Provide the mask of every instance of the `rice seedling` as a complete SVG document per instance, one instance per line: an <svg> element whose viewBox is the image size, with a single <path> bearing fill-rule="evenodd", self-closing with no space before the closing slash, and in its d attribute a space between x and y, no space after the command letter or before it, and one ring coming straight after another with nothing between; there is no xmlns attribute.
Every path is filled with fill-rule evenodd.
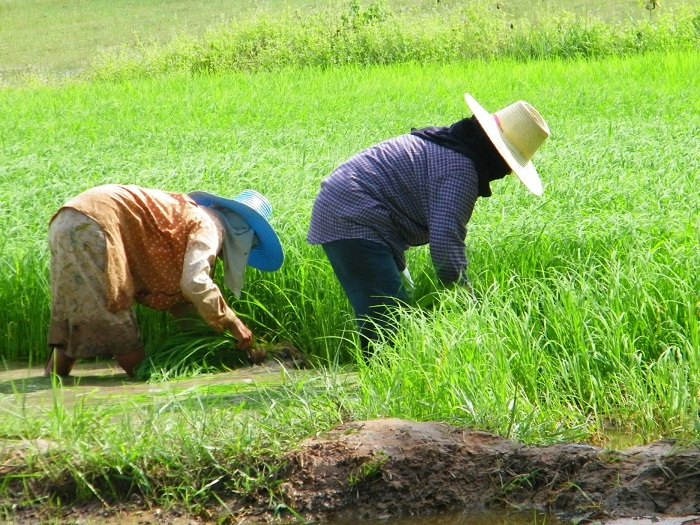
<svg viewBox="0 0 700 525"><path fill-rule="evenodd" d="M68 197L97 184L122 182L184 192L202 189L230 196L249 186L267 194L274 207L272 221L284 244L287 261L277 273L248 272L242 298L227 297L266 348L287 341L310 356L317 369L306 375L282 370L274 381L183 388L174 380L238 367L245 361L229 335L175 322L157 311L137 310L149 359L140 372L154 390L108 404L99 392L67 404L71 385L44 385L52 396L49 406L31 406L31 392L3 388L0 439L48 441L49 448L32 450L26 462L3 478L0 491L33 502L124 499L134 495L195 509L220 500L223 492L267 491L274 507L279 457L298 440L350 419L393 417L445 421L476 427L530 443L594 439L605 444L609 425L646 442L663 436L697 440L700 387L700 219L698 215L698 92L700 63L690 31L692 15L657 34L639 22L642 47L662 46L675 27L682 33L677 47L639 55L617 48L618 57L602 51L611 37L606 27L577 21L554 30L498 43L506 56L484 60L422 60L407 63L374 54L377 44L402 33L387 19L349 21L362 28L348 36L347 56L301 69L268 68L281 60L274 42L247 71L220 66L215 54L193 75L192 64L203 64L200 49L217 40L199 40L152 50L146 60L110 57L95 76L103 80L3 87L0 93L0 354L5 361L43 362L49 303L46 230L50 217ZM466 237L470 274L478 300L437 285L427 248L412 249L407 263L415 280L414 302L403 309L395 341L387 338L372 364L358 359L350 308L322 252L304 241L311 207L321 179L343 160L365 146L416 127L448 124L467 115L460 95L467 91L492 109L521 98L536 104L554 132L536 160L545 185L545 197L535 200L511 177L493 184L494 197L479 201ZM291 36L309 40L304 26ZM251 38L269 34L254 25ZM172 57L184 49L183 66Z"/></svg>
<svg viewBox="0 0 700 525"><path fill-rule="evenodd" d="M319 180L353 150L411 127L449 121L464 113L457 95L452 103L420 95L422 87L440 77L439 93L464 91L463 76L483 78L478 89L492 93L494 107L512 97L506 78L523 77L522 99L542 101L554 133L539 162L546 186L545 199L533 200L513 181L500 181L492 198L479 203L467 237L472 279L481 302L478 316L452 305L449 317L436 321L435 313L454 301L436 286L427 250L413 249L408 262L417 283L417 304L434 302L430 317L418 317L405 346L418 351L425 340L472 367L477 354L472 345L484 338L500 360L485 366L514 366L515 375L502 385L503 393L483 405L502 407L501 431L513 417L508 408L515 397L523 414L530 404L544 402L578 410L577 425L609 419L611 412L632 404L628 397L636 382L627 377L614 407L606 393L622 384L619 374L657 373L650 365L663 356L681 355L687 365L690 396L697 360L698 221L694 211L694 177L699 161L691 142L692 118L686 130L665 115L682 113L697 86L685 73L697 65L693 54L679 53L595 62L501 63L368 69L362 82L355 69L141 81L137 90L131 83L14 90L4 100L3 136L19 145L18 131L10 123L33 111L44 112L43 124L25 128L24 149L8 153L6 188L37 186L39 191L8 193L5 219L3 290L9 307L2 310L6 357L43 361L47 306L45 223L66 196L102 182L131 182L184 191L200 188L227 194L235 187L255 187L269 195L275 208L273 221L285 243L287 262L276 274L249 273L243 299L231 303L254 328L263 345L286 340L325 363L353 362L353 324L347 303L322 253L304 242L308 214ZM210 333L192 337L159 313L139 311L146 341L159 368L190 374L234 365L231 339ZM45 168L31 150L45 144L48 132L61 125L54 164ZM451 403L439 398L421 417L449 414ZM333 107L333 125L323 129L324 145L303 130L326 123ZM492 384L480 371L453 365L477 384ZM385 86L380 104L368 95L375 85ZM289 102L282 107L274 104L282 85ZM100 159L95 168L85 170L84 158ZM190 95L197 103L188 108L179 102ZM561 391L563 400L554 403L550 390ZM313 92L318 104L308 105L308 91ZM274 144L284 144L285 155L281 158ZM583 86L575 91L563 89L568 84ZM419 385L435 384L431 376ZM54 183L37 184L42 176ZM654 99L642 96L653 88ZM17 338L18 326L28 335ZM192 169L198 157L203 167ZM61 106L60 117L50 111Z"/></svg>

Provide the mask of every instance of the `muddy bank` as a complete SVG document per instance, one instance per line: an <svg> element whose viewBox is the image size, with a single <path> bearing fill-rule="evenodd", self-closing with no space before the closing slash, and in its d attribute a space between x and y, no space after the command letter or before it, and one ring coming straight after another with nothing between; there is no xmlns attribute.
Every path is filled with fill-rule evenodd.
<svg viewBox="0 0 700 525"><path fill-rule="evenodd" d="M610 451L586 445L566 444L543 447L527 446L483 432L464 430L444 424L389 419L345 424L320 437L308 439L288 457L287 481L281 486L290 507L308 519L323 520L330 516L372 519L406 515L416 516L458 511L471 512L505 508L540 509L573 523L601 522L620 517L687 516L700 514L700 448L696 446L682 447L672 441L663 441L622 451Z"/></svg>
<svg viewBox="0 0 700 525"><path fill-rule="evenodd" d="M643 517L659 525L700 524L700 445L684 446L668 440L615 452L587 445L567 444L543 447L527 446L493 435L437 423L388 419L346 423L323 435L305 440L283 458L285 466L273 500L281 500L300 517L311 522L331 524L364 523L398 525L400 517L415 517L414 523L425 524L428 516L465 514L495 516L501 511L517 509L541 511L566 523L631 523L615 521L622 517ZM0 523L164 524L179 525L194 523L243 523L258 524L279 522L268 490L242 497L214 488L223 505L202 510L197 517L172 509L155 509L140 497L126 503L90 501L57 509L23 506L21 496L15 501L0 501ZM281 354L254 367L177 382L172 385L156 385L129 380L110 364L82 365L61 393L61 402L69 407L79 398L81 403L121 403L126 395L156 395L162 389L274 380L282 369L301 369L295 354ZM51 380L42 377L39 369L16 369L0 373L0 401L40 413L56 402ZM27 452L45 454L52 443L37 439L29 443L0 442L0 481L26 463ZM287 523L298 523L292 513L286 512Z"/></svg>
<svg viewBox="0 0 700 525"><path fill-rule="evenodd" d="M287 454L277 496L300 518L310 523L341 524L358 523L409 524L454 524L450 516L495 516L515 509L537 511L553 518L539 523L627 525L649 523L660 525L700 524L700 447L664 441L615 452L587 445L567 444L540 447L523 445L485 432L467 430L440 423L388 419L346 423L323 435L302 441L297 449ZM95 501L51 511L19 506L9 522L0 518L0 523L67 523L142 524L246 523L251 524L300 523L292 513L270 509L270 493L265 490L242 498L219 491L221 507L201 509L197 517L172 509L154 509L144 501L116 502L106 507ZM6 459L6 466L22 459L22 450L15 450ZM489 523L527 523L497 520Z"/></svg>

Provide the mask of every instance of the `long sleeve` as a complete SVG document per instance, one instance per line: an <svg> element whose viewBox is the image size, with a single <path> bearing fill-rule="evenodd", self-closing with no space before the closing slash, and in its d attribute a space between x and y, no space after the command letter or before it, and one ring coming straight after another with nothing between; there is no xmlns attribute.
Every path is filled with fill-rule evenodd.
<svg viewBox="0 0 700 525"><path fill-rule="evenodd" d="M446 156L434 160L436 164L430 167L433 174L429 204L429 243L432 260L439 278L447 285L458 281L462 284L469 285L466 272L467 266L465 243L467 224L471 217L478 195L478 177L471 162L460 159L456 162Z"/></svg>
<svg viewBox="0 0 700 525"><path fill-rule="evenodd" d="M191 233L188 240L184 258L182 275L180 287L183 297L192 303L201 317L215 329L220 331L225 328L225 320L231 315L231 310L227 304L219 288L212 278L214 265L223 239L223 232L220 225L208 214L203 213L202 226Z"/></svg>

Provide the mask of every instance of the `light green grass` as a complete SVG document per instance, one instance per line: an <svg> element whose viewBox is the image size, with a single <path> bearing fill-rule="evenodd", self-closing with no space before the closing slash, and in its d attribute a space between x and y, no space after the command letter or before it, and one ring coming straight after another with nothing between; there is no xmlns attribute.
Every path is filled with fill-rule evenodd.
<svg viewBox="0 0 700 525"><path fill-rule="evenodd" d="M700 40L698 8L685 3L676 11L667 11L652 20L631 20L626 23L609 23L596 18L582 17L567 13L509 23L508 15L486 0L422 10L417 8L393 11L382 4L371 4L365 8L354 2L346 12L327 9L308 13L296 10L215 26L200 37L177 37L166 43L142 42L97 55L78 77L94 80L113 80L163 76L175 74L216 74L232 71L273 71L285 68L331 68L343 65L383 65L399 63L459 63L472 59L487 60L510 58L520 60L622 56L650 52L697 49Z"/></svg>
<svg viewBox="0 0 700 525"><path fill-rule="evenodd" d="M2 100L4 150L3 183L3 251L2 320L4 355L43 360L48 294L46 287L46 220L68 196L99 183L128 182L180 191L203 189L231 196L247 186L262 190L274 203L273 221L288 255L281 271L266 274L250 270L242 301L231 301L261 339L269 343L285 339L324 362L352 363L352 322L348 305L320 249L304 242L311 208L320 180L345 158L364 147L417 126L451 123L467 114L461 94L467 90L492 111L520 97L537 105L554 132L536 159L546 188L542 200L527 193L514 177L494 183L494 197L479 201L467 237L470 272L480 303L475 310L447 292L435 292L433 272L425 248L411 250L408 262L422 296L436 294L433 309L407 316L404 337L387 372L367 370L366 401L360 414L449 419L532 440L599 432L606 424L627 425L648 439L661 435L693 436L697 433L699 264L698 171L697 127L699 78L686 74L700 67L695 52L588 61L499 62L452 65L410 65L179 78L8 90ZM169 345L159 339L162 319L146 321L148 345ZM393 395L394 381L411 396ZM423 378L417 384L405 381L414 373ZM412 402L423 388L421 404Z"/></svg>
<svg viewBox="0 0 700 525"><path fill-rule="evenodd" d="M46 231L49 217L66 198L97 184L120 181L182 192L200 189L233 196L247 186L263 191L274 205L273 222L287 252L283 269L270 274L249 270L243 299L231 302L263 342L289 340L327 366L302 379L285 378L281 388L263 388L241 407L237 391L193 392L191 399L137 398L118 407L87 404L64 409L58 384L54 406L41 419L22 410L23 397L0 410L0 438L42 438L56 444L52 452L32 454L24 467L6 477L0 490L26 494L25 501L40 505L77 499L126 498L137 492L152 501L181 504L194 511L223 494L267 491L273 507L280 454L299 439L345 420L390 416L451 421L533 443L578 439L604 443L610 425L645 442L664 436L697 441L700 431L697 408L700 389L700 218L699 172L700 59L696 50L577 60L500 60L316 68L209 75L170 74L162 78L124 78L116 81L2 88L0 103L0 357L44 360L48 304ZM479 200L466 237L471 276L480 303L473 305L457 291L438 290L426 248L409 251L408 264L417 282L419 309L406 311L395 348L385 347L372 368L357 364L347 382L344 367L355 362L350 308L320 249L305 242L311 207L322 178L343 160L368 145L421 126L450 124L468 114L461 95L468 91L491 112L520 98L535 104L549 123L553 134L535 158L545 186L544 198L532 197L513 176L493 183L493 198ZM141 311L148 351L197 352L197 359L220 359L217 342L208 349L178 333L161 315ZM550 33L572 37L561 49L577 51L578 33Z"/></svg>

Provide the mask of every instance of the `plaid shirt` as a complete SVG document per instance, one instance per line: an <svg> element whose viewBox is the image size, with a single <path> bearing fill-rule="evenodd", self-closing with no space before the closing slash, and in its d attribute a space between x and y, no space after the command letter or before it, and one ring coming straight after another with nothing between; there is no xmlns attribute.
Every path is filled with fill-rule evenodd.
<svg viewBox="0 0 700 525"><path fill-rule="evenodd" d="M465 245L466 226L471 216L478 194L478 176L473 162L462 154L412 135L406 134L387 140L362 151L341 165L321 183L321 190L314 204L307 240L312 244L320 244L342 239L364 239L384 244L391 249L399 271L406 267L404 252L411 246L429 244L432 260L439 278L447 284L460 280L467 285Z"/></svg>

